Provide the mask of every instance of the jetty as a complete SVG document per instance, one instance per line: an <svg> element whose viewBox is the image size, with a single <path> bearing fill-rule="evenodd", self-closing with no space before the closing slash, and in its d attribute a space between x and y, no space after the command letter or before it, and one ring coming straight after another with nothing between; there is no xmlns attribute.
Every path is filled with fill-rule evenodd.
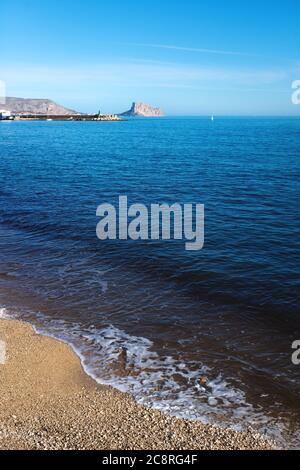
<svg viewBox="0 0 300 470"><path fill-rule="evenodd" d="M114 114L66 114L62 115L42 114L27 114L18 114L13 117L14 120L23 121L124 121L124 119Z"/></svg>

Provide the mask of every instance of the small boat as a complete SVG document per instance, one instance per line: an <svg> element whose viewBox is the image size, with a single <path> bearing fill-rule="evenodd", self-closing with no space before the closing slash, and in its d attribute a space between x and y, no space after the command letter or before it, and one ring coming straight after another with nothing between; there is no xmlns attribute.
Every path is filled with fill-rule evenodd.
<svg viewBox="0 0 300 470"><path fill-rule="evenodd" d="M47 121L53 121L53 119L49 119L51 118L47 119Z"/></svg>

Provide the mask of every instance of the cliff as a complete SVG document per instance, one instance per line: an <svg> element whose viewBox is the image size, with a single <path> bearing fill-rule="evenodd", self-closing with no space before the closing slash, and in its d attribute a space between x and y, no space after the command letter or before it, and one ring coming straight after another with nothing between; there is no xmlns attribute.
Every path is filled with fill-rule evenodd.
<svg viewBox="0 0 300 470"><path fill-rule="evenodd" d="M163 111L159 108L155 107L142 103L135 103L135 101L132 105L131 109L119 115L122 115L120 116L137 117L139 116L144 117L160 117L164 115Z"/></svg>
<svg viewBox="0 0 300 470"><path fill-rule="evenodd" d="M5 102L6 103L0 106L9 111L10 111L14 114L25 114L58 115L81 114L73 110L64 107L58 104L51 100L47 99L28 99L12 97L7 97Z"/></svg>

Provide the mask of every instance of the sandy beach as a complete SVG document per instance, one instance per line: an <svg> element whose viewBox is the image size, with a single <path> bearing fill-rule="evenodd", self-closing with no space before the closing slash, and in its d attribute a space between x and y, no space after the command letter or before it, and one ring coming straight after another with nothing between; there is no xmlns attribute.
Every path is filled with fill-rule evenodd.
<svg viewBox="0 0 300 470"><path fill-rule="evenodd" d="M194 449L270 449L271 445L252 432L238 433L231 430L223 430L213 426L166 416L158 411L146 408L138 404L129 396L107 386L100 386L83 371L79 358L68 345L48 337L37 335L31 326L20 321L8 320L0 320L0 339L5 346L5 357L0 366L0 392L1 396L0 419L0 449L119 449L124 450L153 449Z"/></svg>

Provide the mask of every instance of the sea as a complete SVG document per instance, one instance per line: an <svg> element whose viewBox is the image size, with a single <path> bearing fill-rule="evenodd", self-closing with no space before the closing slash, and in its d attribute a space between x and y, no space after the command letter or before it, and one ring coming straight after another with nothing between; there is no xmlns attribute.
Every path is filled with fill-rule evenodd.
<svg viewBox="0 0 300 470"><path fill-rule="evenodd" d="M38 332L61 339L71 345L80 357L85 370L101 384L108 384L132 395L138 402L168 414L240 430L252 429L275 441L279 447L300 448L300 367L292 359L294 342L300 339L300 118L216 117L213 123L209 117L166 117L110 122L2 121L0 125L0 318L15 318L30 322ZM127 196L129 204L176 203L205 204L205 241L202 251L186 251L182 240L99 240L96 235L97 207L104 202L117 206L120 194Z"/></svg>

